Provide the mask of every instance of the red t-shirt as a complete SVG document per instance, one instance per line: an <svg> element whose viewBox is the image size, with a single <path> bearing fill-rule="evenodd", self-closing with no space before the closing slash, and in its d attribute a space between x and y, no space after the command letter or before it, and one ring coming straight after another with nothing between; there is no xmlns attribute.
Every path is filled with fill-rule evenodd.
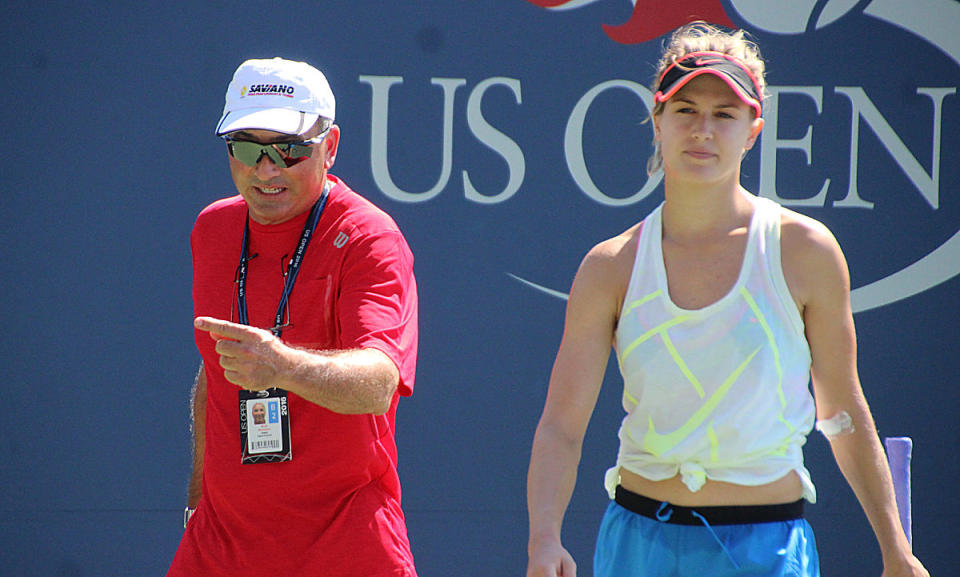
<svg viewBox="0 0 960 577"><path fill-rule="evenodd" d="M331 175L329 198L305 255L289 303L290 323L281 336L286 343L317 350L375 348L389 355L400 371L400 386L386 415L339 415L290 393L289 397L292 461L277 463L242 464L238 388L225 380L210 335L196 330L196 342L208 377L202 499L186 530L168 576L256 575L313 576L415 576L402 510L394 429L398 398L413 393L418 336L416 288L411 251L393 219ZM247 210L245 202L238 196L213 203L199 214L192 233L195 314L237 321L235 280ZM269 227L250 221L250 235L247 297L250 325L264 328L272 327L283 286L282 273L299 240L307 213L289 221Z"/></svg>

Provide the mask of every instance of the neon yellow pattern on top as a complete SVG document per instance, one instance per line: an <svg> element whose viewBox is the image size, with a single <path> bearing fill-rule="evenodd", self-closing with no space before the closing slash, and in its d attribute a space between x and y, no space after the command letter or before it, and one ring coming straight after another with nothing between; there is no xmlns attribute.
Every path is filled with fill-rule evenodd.
<svg viewBox="0 0 960 577"><path fill-rule="evenodd" d="M687 310L675 305L669 297L662 251L662 204L645 219L625 300L616 331L616 351L624 381L623 404L626 414L620 428L620 449L616 466L610 469L604 482L611 496L622 467L656 482L679 474L689 489L695 493L709 479L749 485L771 482L792 470L800 475L806 499L815 502L815 491L803 463L801 448L814 419L813 400L809 390L809 350L803 332L803 322L790 295L780 264L780 207L765 198L754 198L756 210L750 225L740 275L731 291L717 301L701 309Z"/></svg>
<svg viewBox="0 0 960 577"><path fill-rule="evenodd" d="M645 436L643 445L646 450L658 456L673 448L697 429L716 408L729 391L732 386L763 346L756 349L738 366L736 370L725 379L722 384L710 397L682 426L667 434L660 434L656 432L652 417L649 418L649 428Z"/></svg>

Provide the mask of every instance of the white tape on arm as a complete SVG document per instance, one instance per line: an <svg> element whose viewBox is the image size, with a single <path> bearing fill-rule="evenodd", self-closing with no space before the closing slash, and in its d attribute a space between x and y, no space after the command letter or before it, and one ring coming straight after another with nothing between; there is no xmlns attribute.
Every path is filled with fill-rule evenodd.
<svg viewBox="0 0 960 577"><path fill-rule="evenodd" d="M851 416L845 411L841 411L829 419L816 421L816 428L825 436L829 439L842 435L853 433L855 430Z"/></svg>

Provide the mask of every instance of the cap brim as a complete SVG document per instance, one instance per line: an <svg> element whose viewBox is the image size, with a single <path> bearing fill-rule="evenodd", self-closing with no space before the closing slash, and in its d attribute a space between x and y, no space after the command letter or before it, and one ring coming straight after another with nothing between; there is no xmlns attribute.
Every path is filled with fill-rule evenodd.
<svg viewBox="0 0 960 577"><path fill-rule="evenodd" d="M704 74L711 74L723 80L738 97L742 101L753 108L758 118L762 113L762 104L744 89L735 78L722 69L710 67L703 67L691 71L678 79L664 91L658 91L655 95L655 102L665 102L671 98L682 88L693 79Z"/></svg>
<svg viewBox="0 0 960 577"><path fill-rule="evenodd" d="M218 124L216 131L217 136L221 136L230 132L241 130L267 130L292 135L300 135L305 133L313 127L319 118L320 114L300 112L294 110L279 108L251 108L231 111L224 115Z"/></svg>

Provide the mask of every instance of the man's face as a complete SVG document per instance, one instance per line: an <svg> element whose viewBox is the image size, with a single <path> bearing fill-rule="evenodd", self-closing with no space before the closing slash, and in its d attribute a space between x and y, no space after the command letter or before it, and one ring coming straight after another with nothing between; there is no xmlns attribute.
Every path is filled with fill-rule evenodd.
<svg viewBox="0 0 960 577"><path fill-rule="evenodd" d="M266 415L265 406L261 403L256 403L252 408L251 412L253 417L254 424L264 424L266 421Z"/></svg>
<svg viewBox="0 0 960 577"><path fill-rule="evenodd" d="M339 127L332 125L322 143L311 145L312 155L289 168L284 164L278 166L266 155L262 155L255 166L247 166L228 153L231 173L237 190L248 204L250 218L261 224L277 224L295 217L309 210L320 196L326 177L327 170L334 164L339 137ZM230 138L255 142L262 144L305 141L317 135L318 131L316 127L305 135L293 136L267 130L243 130L230 133Z"/></svg>

